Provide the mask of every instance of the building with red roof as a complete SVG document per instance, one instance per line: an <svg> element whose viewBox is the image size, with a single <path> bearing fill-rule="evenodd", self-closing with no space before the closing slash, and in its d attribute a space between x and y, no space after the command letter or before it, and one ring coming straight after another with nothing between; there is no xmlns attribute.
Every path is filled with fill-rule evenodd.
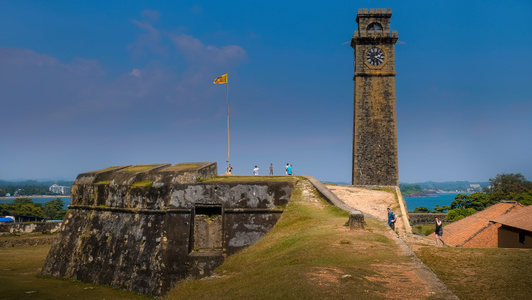
<svg viewBox="0 0 532 300"><path fill-rule="evenodd" d="M492 220L493 224L498 224L498 248L532 248L532 206L528 206L500 216Z"/></svg>
<svg viewBox="0 0 532 300"><path fill-rule="evenodd" d="M502 217L525 208L523 205L513 201L503 201L489 207L482 211L476 213L461 220L454 222L443 227L443 239L448 245L476 248L489 248L508 247L506 246L499 246L499 229L503 224L495 221ZM527 216L530 223L531 214L530 213ZM504 233L510 239L512 239L509 234ZM526 242L530 243L530 235ZM505 245L509 245L510 243L505 242ZM505 217L504 222L508 222ZM429 236L434 237L434 233Z"/></svg>

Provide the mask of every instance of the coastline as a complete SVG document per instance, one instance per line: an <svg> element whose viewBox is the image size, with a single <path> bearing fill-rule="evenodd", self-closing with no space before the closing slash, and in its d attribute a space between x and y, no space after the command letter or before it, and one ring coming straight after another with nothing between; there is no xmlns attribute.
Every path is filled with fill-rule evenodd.
<svg viewBox="0 0 532 300"><path fill-rule="evenodd" d="M0 199L7 199L26 198L33 198L31 199L38 198L64 198L71 197L71 195L22 195L20 196L0 196Z"/></svg>

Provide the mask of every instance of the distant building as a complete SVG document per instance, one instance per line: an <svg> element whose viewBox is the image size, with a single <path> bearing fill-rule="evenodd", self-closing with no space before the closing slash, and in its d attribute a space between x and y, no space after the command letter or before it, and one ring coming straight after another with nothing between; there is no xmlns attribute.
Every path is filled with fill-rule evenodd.
<svg viewBox="0 0 532 300"><path fill-rule="evenodd" d="M467 188L467 192L469 193L480 192L482 191L482 188L480 184L470 184L470 186L471 187Z"/></svg>
<svg viewBox="0 0 532 300"><path fill-rule="evenodd" d="M66 195L70 195L71 191L71 187L63 186L58 186L57 184L53 184L53 185L49 187L49 191L56 194Z"/></svg>

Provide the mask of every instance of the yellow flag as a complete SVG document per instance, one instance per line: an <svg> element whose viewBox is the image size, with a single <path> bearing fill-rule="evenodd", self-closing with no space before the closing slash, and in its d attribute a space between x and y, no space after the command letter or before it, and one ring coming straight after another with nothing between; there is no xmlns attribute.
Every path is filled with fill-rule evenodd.
<svg viewBox="0 0 532 300"><path fill-rule="evenodd" d="M219 77L218 77L214 80L214 84L220 84L227 83L228 81L227 73L223 75Z"/></svg>

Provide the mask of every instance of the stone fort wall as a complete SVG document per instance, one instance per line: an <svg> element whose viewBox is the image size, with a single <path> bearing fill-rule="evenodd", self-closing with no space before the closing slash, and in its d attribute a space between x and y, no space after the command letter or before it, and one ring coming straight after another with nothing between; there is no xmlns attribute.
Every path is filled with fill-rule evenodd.
<svg viewBox="0 0 532 300"><path fill-rule="evenodd" d="M284 207L289 201L295 182L289 178L285 181L263 181L245 182L236 180L218 181L202 180L217 175L217 163L195 163L173 165L168 164L114 167L102 170L80 174L73 185L71 205L63 223L62 231L54 242L42 269L41 275L63 278L70 278L92 283L109 285L149 295L162 295L180 281L189 276L195 277L208 275L228 256L256 242L272 228L280 217Z"/></svg>

